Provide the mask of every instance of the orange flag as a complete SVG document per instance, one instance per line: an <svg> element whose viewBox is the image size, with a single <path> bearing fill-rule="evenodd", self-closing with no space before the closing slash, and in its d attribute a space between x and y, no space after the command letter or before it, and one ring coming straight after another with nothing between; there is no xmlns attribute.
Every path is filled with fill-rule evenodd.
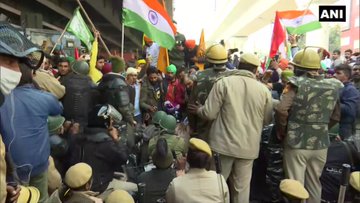
<svg viewBox="0 0 360 203"><path fill-rule="evenodd" d="M205 49L206 51L204 36L204 30L203 28L201 33L200 40L198 47L198 49L196 55L197 58L202 57L206 56L205 55ZM204 70L204 63L195 63L199 68L199 70Z"/></svg>
<svg viewBox="0 0 360 203"><path fill-rule="evenodd" d="M158 58L157 68L164 73L166 72L166 68L169 66L169 62L168 49L163 47L160 47ZM166 6L164 0L162 0L162 4L166 12Z"/></svg>

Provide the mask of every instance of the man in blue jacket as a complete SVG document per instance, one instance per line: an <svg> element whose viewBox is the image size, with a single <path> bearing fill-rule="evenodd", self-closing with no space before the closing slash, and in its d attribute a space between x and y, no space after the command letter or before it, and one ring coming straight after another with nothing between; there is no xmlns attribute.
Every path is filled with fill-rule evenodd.
<svg viewBox="0 0 360 203"><path fill-rule="evenodd" d="M37 69L42 62L43 54L37 47L6 23L0 23L0 46L1 90L0 99L3 103L0 109L0 132L5 145L6 153L10 155L13 165L14 171L8 171L7 182L34 186L38 188L41 196L39 202L44 202L48 196L47 191L47 179L48 159L50 154L49 135L47 125L47 117L50 115L57 115L62 113L62 108L57 100L52 94L41 91L36 88L32 80L32 69ZM14 179L16 173L19 180ZM8 161L7 166L11 165Z"/></svg>
<svg viewBox="0 0 360 203"><path fill-rule="evenodd" d="M360 101L360 94L354 86L351 81L351 76L352 70L350 66L345 64L340 65L335 67L335 77L343 83L344 87L340 91L341 116L339 128L339 135L342 140L346 139L355 133L355 122L357 111L358 106Z"/></svg>

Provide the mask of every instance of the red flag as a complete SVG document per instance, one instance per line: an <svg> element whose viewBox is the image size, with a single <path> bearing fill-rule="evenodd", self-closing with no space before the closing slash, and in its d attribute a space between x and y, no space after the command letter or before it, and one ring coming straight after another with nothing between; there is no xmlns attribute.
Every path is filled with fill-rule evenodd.
<svg viewBox="0 0 360 203"><path fill-rule="evenodd" d="M273 58L277 53L280 45L286 40L286 35L284 29L281 24L278 14L278 12L276 12L276 14L273 31L271 46L270 51L269 58Z"/></svg>

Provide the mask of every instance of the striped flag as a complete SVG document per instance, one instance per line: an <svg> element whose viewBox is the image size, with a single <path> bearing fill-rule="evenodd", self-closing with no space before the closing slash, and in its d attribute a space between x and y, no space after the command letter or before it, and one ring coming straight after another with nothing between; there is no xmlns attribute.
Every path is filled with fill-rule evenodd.
<svg viewBox="0 0 360 203"><path fill-rule="evenodd" d="M289 34L301 34L321 28L321 24L318 20L316 16L309 10L290 10L286 11L278 12L278 14L282 24L286 29Z"/></svg>
<svg viewBox="0 0 360 203"><path fill-rule="evenodd" d="M176 29L167 13L162 5L156 0L123 0L123 21L124 25L138 30L142 32L161 46L171 50L175 44L175 39Z"/></svg>

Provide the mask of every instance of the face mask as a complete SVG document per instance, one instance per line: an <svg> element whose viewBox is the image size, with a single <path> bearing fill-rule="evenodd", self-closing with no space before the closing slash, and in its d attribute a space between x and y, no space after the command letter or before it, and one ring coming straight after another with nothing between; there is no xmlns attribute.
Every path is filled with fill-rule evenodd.
<svg viewBox="0 0 360 203"><path fill-rule="evenodd" d="M21 72L14 71L10 69L0 66L0 87L1 93L5 94L3 95L8 95L19 83L22 75Z"/></svg>

